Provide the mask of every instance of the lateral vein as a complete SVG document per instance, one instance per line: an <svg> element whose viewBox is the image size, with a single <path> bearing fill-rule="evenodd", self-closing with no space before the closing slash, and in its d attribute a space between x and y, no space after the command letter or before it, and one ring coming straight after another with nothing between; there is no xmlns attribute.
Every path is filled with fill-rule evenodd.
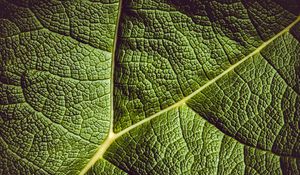
<svg viewBox="0 0 300 175"><path fill-rule="evenodd" d="M207 87L214 83L228 73L233 70L238 66L253 56L257 54L268 45L273 41L282 35L290 30L294 25L300 21L300 16L298 16L295 21L271 38L265 42L260 45L259 47L242 59L231 66L223 72L217 76L206 83L198 89L189 95L185 97L181 100L166 108L156 113L151 116L144 119L136 123L117 133L115 133L111 131L108 136L106 140L100 145L99 146L98 150L92 158L80 173L80 175L82 175L86 173L94 164L97 160L101 159L106 151L115 140L125 134L137 127L169 111L174 108L182 106L184 104L190 99Z"/></svg>
<svg viewBox="0 0 300 175"><path fill-rule="evenodd" d="M116 134L119 137L124 134L135 128L140 125L141 125L146 122L174 108L181 106L187 102L190 99L207 87L214 83L228 73L233 70L238 66L247 60L251 57L257 54L264 48L277 38L290 30L290 28L300 21L300 16L298 16L297 19L284 29L280 32L278 33L270 39L263 43L256 49L245 57L236 63L231 66L223 72L217 76L206 83L198 89L189 95L185 97L181 100L174 104L160 111L149 117L138 122L123 130Z"/></svg>

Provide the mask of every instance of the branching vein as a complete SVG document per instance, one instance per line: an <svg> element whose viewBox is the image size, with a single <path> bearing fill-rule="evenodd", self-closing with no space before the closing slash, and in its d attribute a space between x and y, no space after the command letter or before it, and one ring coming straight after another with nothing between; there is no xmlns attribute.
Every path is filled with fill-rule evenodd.
<svg viewBox="0 0 300 175"><path fill-rule="evenodd" d="M271 38L265 42L260 45L259 47L242 59L234 64L230 66L230 67L220 74L206 83L198 89L192 93L176 103L158 112L153 115L138 122L123 130L118 133L113 133L112 129L105 141L100 145L99 146L98 150L91 159L88 163L82 170L79 175L81 175L85 174L96 162L97 160L101 159L106 151L113 142L118 138L134 129L143 124L177 107L180 107L197 94L201 92L201 91L214 83L231 71L232 71L237 67L253 56L259 53L263 49L276 39L281 36L287 32L296 24L300 21L300 16L298 16L295 21Z"/></svg>

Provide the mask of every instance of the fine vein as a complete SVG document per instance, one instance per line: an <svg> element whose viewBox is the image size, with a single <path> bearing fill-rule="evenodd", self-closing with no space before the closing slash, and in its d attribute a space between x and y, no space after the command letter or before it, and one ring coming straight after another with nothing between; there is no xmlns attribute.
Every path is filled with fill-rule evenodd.
<svg viewBox="0 0 300 175"><path fill-rule="evenodd" d="M294 25L300 21L300 16L298 16L295 21L271 38L265 42L260 45L259 47L242 59L234 64L230 66L230 67L220 74L206 83L198 89L189 95L185 97L181 100L170 106L158 112L153 115L138 122L117 133L115 133L111 130L108 136L104 142L100 145L99 144L98 150L88 163L80 173L80 175L82 175L86 173L94 164L97 160L101 159L106 151L113 142L118 138L132 130L137 127L169 111L174 108L182 106L184 104L190 99L207 87L214 83L228 73L233 70L238 66L256 54L257 54L268 45L273 41L282 35L290 30ZM120 14L120 9L119 12Z"/></svg>

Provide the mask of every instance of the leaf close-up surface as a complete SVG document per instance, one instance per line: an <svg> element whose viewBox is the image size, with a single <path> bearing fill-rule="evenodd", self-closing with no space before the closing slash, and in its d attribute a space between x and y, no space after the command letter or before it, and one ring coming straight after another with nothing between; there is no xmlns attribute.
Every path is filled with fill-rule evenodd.
<svg viewBox="0 0 300 175"><path fill-rule="evenodd" d="M160 175L169 174L229 175L234 174L279 174L292 175L300 173L300 0L270 0L266 1L246 0L67 0L0 0L0 174L6 175L25 174L86 174L91 175L156 174Z"/></svg>

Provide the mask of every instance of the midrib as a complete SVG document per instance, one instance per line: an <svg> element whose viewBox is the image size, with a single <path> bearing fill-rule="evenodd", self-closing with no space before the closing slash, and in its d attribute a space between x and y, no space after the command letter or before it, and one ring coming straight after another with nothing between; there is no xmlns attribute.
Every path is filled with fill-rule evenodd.
<svg viewBox="0 0 300 175"><path fill-rule="evenodd" d="M115 140L125 134L137 127L173 109L177 107L179 107L186 103L186 102L204 89L214 83L228 73L233 70L238 66L256 54L257 54L268 45L277 38L290 30L294 25L300 21L300 16L298 16L295 21L271 38L265 42L260 45L259 47L242 59L231 66L223 72L214 78L209 81L198 89L189 95L185 97L181 100L170 106L158 112L151 116L144 119L117 133L113 133L113 124L112 122L111 125L111 129L105 141L100 145L99 146L97 151L85 167L81 170L80 175L84 174L95 164L97 160L101 159L106 151ZM116 48L117 36L117 31L115 37L114 42L114 46L113 61L111 62L114 62ZM119 10L118 22L117 25L116 30L118 30L120 13L121 13L121 3L120 1ZM113 106L112 107L111 118L113 123ZM113 93L113 79L112 81L111 90ZM112 63L112 69L115 69L114 68L114 63ZM112 95L111 99L113 98L113 94L110 95ZM113 105L113 101L112 103L111 101L111 105ZM113 70L112 71L112 76L113 74Z"/></svg>

